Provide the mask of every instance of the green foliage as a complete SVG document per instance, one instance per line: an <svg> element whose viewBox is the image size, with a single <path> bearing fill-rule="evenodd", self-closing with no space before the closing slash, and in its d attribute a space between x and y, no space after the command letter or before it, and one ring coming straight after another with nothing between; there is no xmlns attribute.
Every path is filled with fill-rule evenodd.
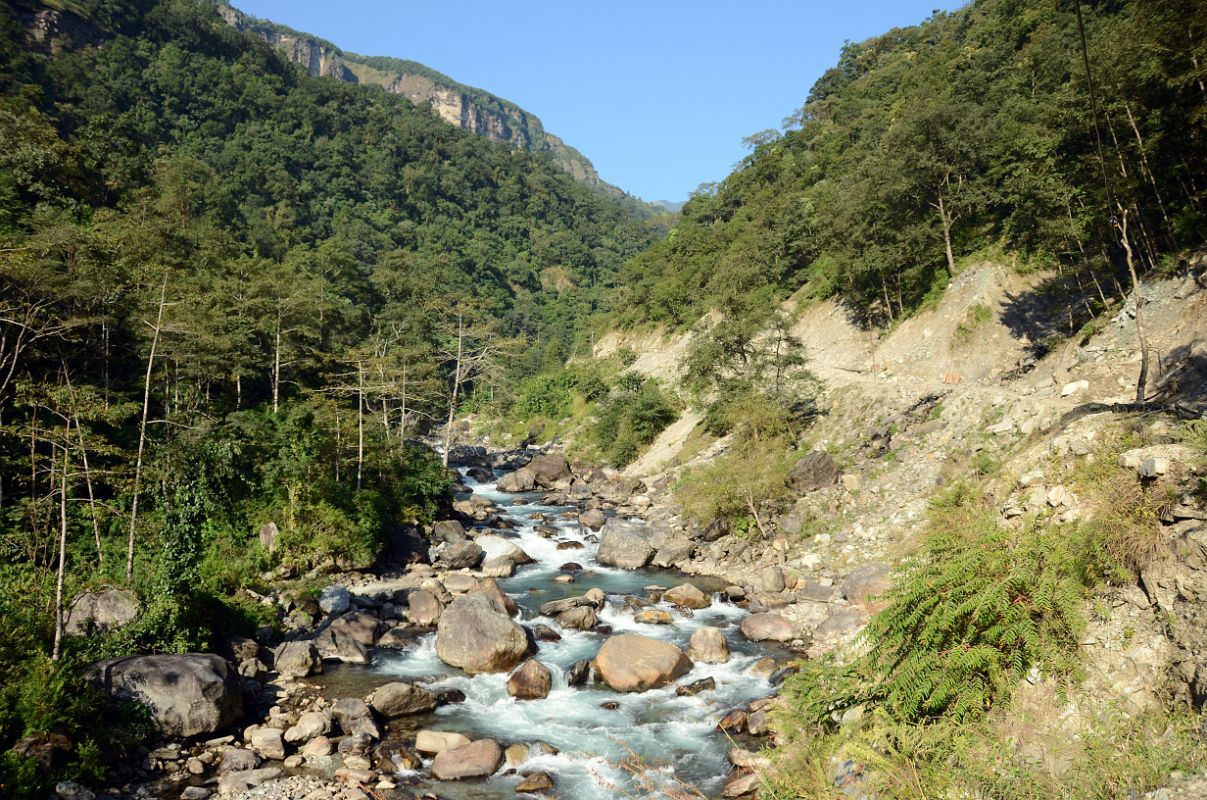
<svg viewBox="0 0 1207 800"><path fill-rule="evenodd" d="M624 466L637 458L643 448L654 440L658 434L677 418L676 399L661 389L656 380L628 372L620 375L616 387L605 397L599 400L587 435L591 443L611 464Z"/></svg>
<svg viewBox="0 0 1207 800"><path fill-rule="evenodd" d="M750 137L751 152L723 182L703 187L690 198L670 235L628 261L610 306L613 319L625 325L652 321L685 328L706 312L757 296L768 308L803 287L811 297L837 296L858 321L885 326L936 300L967 255L1000 249L1022 264L1062 264L1068 303L1083 303L1123 272L1122 249L1109 217L1125 205L1155 243L1141 267L1154 268L1165 254L1201 244L1207 144L1202 45L1207 38L1207 19L1196 0L1161 3L1145 0L1081 5L1097 102L1092 115L1074 7L1037 0L984 0L845 47L837 63L818 80L783 132Z"/></svg>
<svg viewBox="0 0 1207 800"><path fill-rule="evenodd" d="M704 526L718 520L727 521L739 535L755 537L763 534L762 521L792 496L787 484L787 477L799 456L782 438L740 438L732 451L689 471L675 487L675 496L688 518Z"/></svg>
<svg viewBox="0 0 1207 800"><path fill-rule="evenodd" d="M1029 527L1017 532L999 527L985 498L966 485L957 485L936 499L929 532L921 550L887 596L889 605L874 617L862 635L867 650L849 670L827 681L797 679L789 689L804 718L823 725L835 709L866 703L906 722L942 717L958 720L974 719L1008 700L1016 683L1032 669L1057 677L1070 676L1076 668L1078 635L1083 628L1082 606L1089 593L1111 570L1098 538L1091 531L1067 526Z"/></svg>
<svg viewBox="0 0 1207 800"><path fill-rule="evenodd" d="M954 344L959 345L967 343L972 337L974 333L992 319L992 308L982 303L977 303L967 311L964 318L957 326L953 339Z"/></svg>

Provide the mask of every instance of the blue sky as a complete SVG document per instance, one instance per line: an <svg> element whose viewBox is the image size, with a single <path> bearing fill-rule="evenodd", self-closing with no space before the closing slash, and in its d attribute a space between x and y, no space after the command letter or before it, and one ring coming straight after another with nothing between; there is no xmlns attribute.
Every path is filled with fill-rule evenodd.
<svg viewBox="0 0 1207 800"><path fill-rule="evenodd" d="M605 180L647 200L682 200L702 182L721 180L744 154L743 136L774 127L801 105L814 81L836 61L845 40L858 41L895 27L920 22L937 9L951 10L964 4L950 0L767 0L760 3L670 0L596 2L536 0L519 4L484 0L322 0L232 0L241 10L326 38L348 51L416 60L469 85L480 87L514 102L540 117L546 128L589 157Z"/></svg>

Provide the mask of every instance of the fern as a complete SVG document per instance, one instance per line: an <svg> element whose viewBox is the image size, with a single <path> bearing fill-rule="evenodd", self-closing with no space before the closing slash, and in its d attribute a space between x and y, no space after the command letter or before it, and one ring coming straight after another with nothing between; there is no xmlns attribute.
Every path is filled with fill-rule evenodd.
<svg viewBox="0 0 1207 800"><path fill-rule="evenodd" d="M903 569L885 607L862 633L862 655L843 669L818 665L792 683L796 710L807 720L823 724L843 709L864 703L882 709L895 719L907 722L944 717L956 720L972 719L1009 700L1012 688L1034 667L1049 675L1067 676L1075 669L1077 640L1084 626L1081 608L1101 571L1092 537L1071 535L1068 529L1032 527L1016 532L998 526L991 506L977 493L960 485L936 499L932 512L931 531L917 557Z"/></svg>

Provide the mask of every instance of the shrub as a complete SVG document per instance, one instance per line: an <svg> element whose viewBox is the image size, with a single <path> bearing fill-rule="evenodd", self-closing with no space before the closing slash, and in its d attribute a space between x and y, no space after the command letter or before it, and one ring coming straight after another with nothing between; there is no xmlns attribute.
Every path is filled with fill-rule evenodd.
<svg viewBox="0 0 1207 800"><path fill-rule="evenodd" d="M617 466L624 466L636 459L642 449L656 438L658 434L678 417L673 398L662 391L657 382L631 372L620 375L617 386L607 397L600 400L588 434L592 443L608 461Z"/></svg>

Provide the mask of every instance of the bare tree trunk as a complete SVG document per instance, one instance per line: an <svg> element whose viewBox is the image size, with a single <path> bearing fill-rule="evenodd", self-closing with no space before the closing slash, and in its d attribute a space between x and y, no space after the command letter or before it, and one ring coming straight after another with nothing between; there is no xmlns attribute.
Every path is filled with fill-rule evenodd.
<svg viewBox="0 0 1207 800"><path fill-rule="evenodd" d="M1136 140L1143 174L1147 177L1152 188L1162 216L1170 242L1176 249L1177 244L1159 187L1149 166L1142 137L1129 105L1125 103L1125 110Z"/></svg>
<svg viewBox="0 0 1207 800"><path fill-rule="evenodd" d="M79 441L86 486L88 491L89 505L96 549L99 563L103 564L104 557L99 532L99 523L96 509L96 505L84 437L77 416L75 423L77 434Z"/></svg>
<svg viewBox="0 0 1207 800"><path fill-rule="evenodd" d="M280 385L281 349L281 312L278 305L276 319L276 323L274 339L274 358L272 382L273 413L277 414L279 407Z"/></svg>
<svg viewBox="0 0 1207 800"><path fill-rule="evenodd" d="M364 397L363 374L363 367L362 362L357 361L358 377L358 439L357 462L357 479L356 483L358 491L361 487L362 483L364 440Z"/></svg>
<svg viewBox="0 0 1207 800"><path fill-rule="evenodd" d="M241 409L242 396L241 375L240 373L236 372L235 376L236 398L236 410Z"/></svg>
<svg viewBox="0 0 1207 800"><path fill-rule="evenodd" d="M144 395L140 421L138 445L137 449L126 562L126 583L132 582L134 562L134 550L136 534L136 526L147 426L151 381L155 356L162 326L162 320L165 304L167 279L165 277L161 286L161 292L152 342L148 357L144 383Z"/></svg>
<svg viewBox="0 0 1207 800"><path fill-rule="evenodd" d="M955 220L947 212L943 195L941 191L937 193L937 203L931 204L938 212L941 222L947 262L950 275L954 277L956 273L951 235L951 230Z"/></svg>
<svg viewBox="0 0 1207 800"><path fill-rule="evenodd" d="M66 498L68 465L69 461L66 447L64 447L60 489L59 493L60 497L59 509L60 513L59 548L56 582L55 617L55 624L52 660L56 661L60 660L63 634L63 593L65 569L65 551L67 539L67 525Z"/></svg>
<svg viewBox="0 0 1207 800"><path fill-rule="evenodd" d="M458 312L458 341L453 384L451 393L448 417L446 425L443 458L443 466L448 467L453 425L460 389L463 352L464 330L463 315Z"/></svg>
<svg viewBox="0 0 1207 800"><path fill-rule="evenodd" d="M1150 359L1149 348L1142 322L1142 309L1144 302L1134 261L1133 252L1128 235L1128 209L1120 209L1121 217L1116 223L1125 252L1128 269L1136 304L1135 319L1138 341L1140 349L1141 362L1136 391L1136 402L1141 403L1145 402L1147 379Z"/></svg>

